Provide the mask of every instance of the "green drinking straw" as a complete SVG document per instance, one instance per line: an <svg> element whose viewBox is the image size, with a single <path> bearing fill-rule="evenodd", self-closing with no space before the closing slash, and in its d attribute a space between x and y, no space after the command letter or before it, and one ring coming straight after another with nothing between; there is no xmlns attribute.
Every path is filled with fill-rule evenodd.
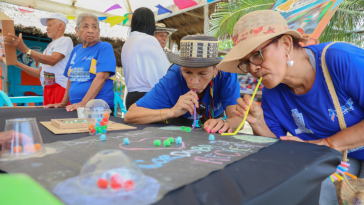
<svg viewBox="0 0 364 205"><path fill-rule="evenodd" d="M262 80L262 76L259 80L259 81L255 89L251 99L250 102L250 103L246 112L244 116L243 120L239 126L234 133L223 133L220 135L236 135L240 129L241 129L245 122L251 106L252 104L256 93Z"/></svg>

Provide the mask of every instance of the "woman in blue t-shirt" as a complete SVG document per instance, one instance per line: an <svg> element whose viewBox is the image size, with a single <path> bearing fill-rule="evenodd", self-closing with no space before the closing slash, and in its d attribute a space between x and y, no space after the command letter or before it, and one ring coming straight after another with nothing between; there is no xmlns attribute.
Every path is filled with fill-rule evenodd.
<svg viewBox="0 0 364 205"><path fill-rule="evenodd" d="M233 112L236 108L237 100L240 96L239 85L237 75L224 72L220 72L216 69L216 65L222 60L218 58L218 41L215 37L203 35L193 35L182 38L180 56L172 54L168 54L171 62L176 64L170 68L165 76L156 84L154 88L150 91L142 98L131 106L125 116L125 122L135 124L148 124L168 120L169 122L182 124L190 126L193 124L194 105L197 107L196 112L198 118L201 126L207 131L211 133L220 132L230 132L236 129L242 120L238 117L233 115ZM224 110L228 119L224 119Z"/></svg>
<svg viewBox="0 0 364 205"><path fill-rule="evenodd" d="M84 13L79 15L76 21L77 22L76 33L82 43L76 46L72 51L64 72L64 76L68 77L68 81L65 94L62 102L58 104L51 104L46 106L46 108L54 107L59 108L66 107L66 111L73 111L80 107L84 107L89 100L96 99L101 99L107 102L111 110L113 110L114 104L113 82L109 77L114 76L116 68L116 61L112 45L106 42L101 42L99 38L100 36L99 22L98 17L92 14ZM66 106L70 100L71 105Z"/></svg>
<svg viewBox="0 0 364 205"><path fill-rule="evenodd" d="M339 125L336 111L326 84L321 65L321 57L323 49L329 44L312 45L304 48L300 47L301 34L294 30L290 30L284 18L277 12L270 10L263 10L249 13L239 19L234 28L234 47L218 66L219 69L230 72L250 73L257 78L261 78L264 85L261 108L255 101L247 119L253 130L254 134L264 136L328 146L340 151L347 150L351 166L349 172L362 178L364 177L364 68L364 50L346 43L337 43L330 46L327 50L325 58L340 104L348 128L342 131ZM243 99L239 99L237 109L233 112L239 116L244 116L250 99L250 95L245 95ZM331 185L331 190L335 190L331 181L327 179L323 184L321 195L326 195L330 188L323 188ZM326 198L333 201L328 201L321 197L320 204L337 204L335 193ZM269 16L269 20L261 20L261 16ZM288 131L294 136L286 136ZM250 24L244 24L247 20Z"/></svg>

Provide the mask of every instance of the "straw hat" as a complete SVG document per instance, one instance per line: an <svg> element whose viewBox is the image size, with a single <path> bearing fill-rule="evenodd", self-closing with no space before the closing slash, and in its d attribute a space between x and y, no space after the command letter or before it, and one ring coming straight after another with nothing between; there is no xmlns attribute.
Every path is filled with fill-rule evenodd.
<svg viewBox="0 0 364 205"><path fill-rule="evenodd" d="M275 11L271 10L259 10L247 14L241 17L235 25L233 32L233 40L234 46L224 58L216 67L220 70L225 71L233 73L244 73L239 69L237 67L240 59L244 58L248 54L254 50L266 41L280 35L285 34L291 35L294 39L299 40L301 39L301 35L298 31L294 30L288 28L288 24L281 14Z"/></svg>
<svg viewBox="0 0 364 205"><path fill-rule="evenodd" d="M160 32L167 32L169 36L170 35L172 34L178 29L168 28L164 25L166 24L161 23L157 23L156 26L156 28L155 33Z"/></svg>
<svg viewBox="0 0 364 205"><path fill-rule="evenodd" d="M196 68L212 66L217 64L222 60L218 56L218 51L219 41L215 37L206 35L202 35L198 34L199 35L188 35L182 38L180 42L181 46L180 55L177 55L170 52L167 53L167 57L169 61L178 65L185 67L192 67Z"/></svg>

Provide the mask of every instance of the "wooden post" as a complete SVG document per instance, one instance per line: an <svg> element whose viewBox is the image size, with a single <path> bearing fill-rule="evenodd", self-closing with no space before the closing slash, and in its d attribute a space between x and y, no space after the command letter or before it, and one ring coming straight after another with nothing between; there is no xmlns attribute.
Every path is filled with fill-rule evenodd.
<svg viewBox="0 0 364 205"><path fill-rule="evenodd" d="M209 29L209 5L205 5L204 8L204 34L206 34L206 36Z"/></svg>

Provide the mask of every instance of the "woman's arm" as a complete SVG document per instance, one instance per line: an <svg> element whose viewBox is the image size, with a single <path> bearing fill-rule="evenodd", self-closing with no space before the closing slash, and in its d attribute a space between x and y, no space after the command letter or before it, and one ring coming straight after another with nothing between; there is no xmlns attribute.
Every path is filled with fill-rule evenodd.
<svg viewBox="0 0 364 205"><path fill-rule="evenodd" d="M169 109L150 109L142 107L138 107L135 103L131 106L126 114L124 119L126 123L133 124L148 124L158 122L172 118L175 118L185 114L185 113L190 112L193 116L194 109L194 105L199 106L198 101L197 102L198 97L196 93L192 91L190 91L184 95L180 96L175 106Z"/></svg>
<svg viewBox="0 0 364 205"><path fill-rule="evenodd" d="M93 99L98 95L100 91L103 87L105 83L108 79L110 75L110 73L108 72L100 72L98 73L97 73L95 78L94 78L90 87L88 90L88 91L81 102L71 105L67 106L66 109L68 111L72 111L77 110L78 107L84 107L87 103L88 102Z"/></svg>
<svg viewBox="0 0 364 205"><path fill-rule="evenodd" d="M35 77L40 78L40 74L42 69L42 67L41 65L39 69L38 69L31 67L28 66L23 64L18 61L17 60L15 66L18 67L30 75Z"/></svg>
<svg viewBox="0 0 364 205"><path fill-rule="evenodd" d="M51 107L58 108L62 108L66 107L69 101L69 90L71 83L71 82L68 78L66 89L64 96L64 97L61 103L55 104L49 104L44 107L45 108L53 108Z"/></svg>
<svg viewBox="0 0 364 205"><path fill-rule="evenodd" d="M339 151L341 151L358 147L364 146L364 120L363 120L358 123L341 131L330 137L329 138L329 142L331 142L333 148Z"/></svg>

